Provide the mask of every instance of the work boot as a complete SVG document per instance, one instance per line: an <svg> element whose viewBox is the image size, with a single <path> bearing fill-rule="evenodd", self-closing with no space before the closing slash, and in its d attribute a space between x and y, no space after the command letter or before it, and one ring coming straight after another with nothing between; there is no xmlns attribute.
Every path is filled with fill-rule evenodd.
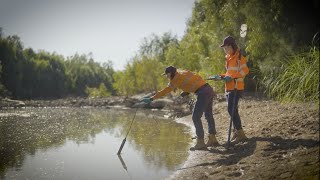
<svg viewBox="0 0 320 180"><path fill-rule="evenodd" d="M243 142L247 140L248 139L244 133L243 129L239 129L241 130L237 130L236 135L235 141L234 139L231 143L234 144L238 144L239 142Z"/></svg>
<svg viewBox="0 0 320 180"><path fill-rule="evenodd" d="M215 136L215 134L209 134L207 143L206 144L207 148L208 147L218 146L219 144Z"/></svg>
<svg viewBox="0 0 320 180"><path fill-rule="evenodd" d="M204 138L197 138L197 142L196 145L190 148L191 151L198 150L205 150L206 148L206 144L204 142Z"/></svg>

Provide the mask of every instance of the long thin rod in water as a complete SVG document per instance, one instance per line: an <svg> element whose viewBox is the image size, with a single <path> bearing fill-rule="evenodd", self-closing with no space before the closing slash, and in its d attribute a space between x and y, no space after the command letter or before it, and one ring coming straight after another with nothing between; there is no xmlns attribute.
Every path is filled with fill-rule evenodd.
<svg viewBox="0 0 320 180"><path fill-rule="evenodd" d="M122 142L120 147L117 153L119 155L121 152L123 148L126 141L126 139L131 129L133 123L136 116L137 110L138 112L138 106L135 111L135 113L130 125L130 126L126 135L123 141Z"/></svg>

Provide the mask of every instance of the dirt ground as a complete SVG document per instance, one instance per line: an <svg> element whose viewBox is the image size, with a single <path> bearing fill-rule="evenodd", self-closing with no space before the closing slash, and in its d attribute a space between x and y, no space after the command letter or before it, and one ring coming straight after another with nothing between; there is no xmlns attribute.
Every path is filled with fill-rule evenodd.
<svg viewBox="0 0 320 180"><path fill-rule="evenodd" d="M249 139L247 142L233 146L226 150L225 145L227 138L229 121L229 117L227 113L227 103L222 100L214 102L214 115L217 132L217 138L221 146L199 151L190 151L190 155L186 163L171 176L167 179L246 179L319 179L319 107L314 104L283 104L270 100L251 97L245 97L239 101L239 111L245 133ZM177 119L177 121L189 125L194 130L191 115ZM206 132L207 128L206 120L202 119L203 124Z"/></svg>

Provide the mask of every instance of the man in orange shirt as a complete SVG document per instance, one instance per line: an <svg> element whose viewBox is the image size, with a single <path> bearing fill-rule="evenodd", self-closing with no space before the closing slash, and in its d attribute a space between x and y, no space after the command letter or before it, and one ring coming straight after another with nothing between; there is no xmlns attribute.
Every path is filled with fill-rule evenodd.
<svg viewBox="0 0 320 180"><path fill-rule="evenodd" d="M189 71L183 70L177 70L174 66L170 66L166 68L164 73L170 81L167 87L158 92L154 96L142 99L145 103L149 103L154 100L166 95L175 89L178 88L184 91L181 95L188 93L195 93L197 96L197 100L192 114L192 118L196 131L197 138L197 142L195 146L189 149L192 150L198 150L205 149L209 146L215 146L219 145L219 144L215 136L216 132L212 109L213 101L213 91L212 87L203 80L199 75ZM208 141L205 145L204 140L204 132L203 127L201 120L201 118L204 112L208 125L208 134L209 132Z"/></svg>
<svg viewBox="0 0 320 180"><path fill-rule="evenodd" d="M227 95L228 105L228 112L233 123L235 130L232 140L232 144L236 144L247 139L242 128L241 120L239 115L238 108L238 103L242 93L244 89L244 80L245 76L249 73L249 70L246 63L246 57L242 56L240 50L237 46L235 41L233 37L229 36L224 39L224 40L221 46L226 54L226 63L225 67L226 69L226 73L217 75L211 78L216 79L222 78L225 82L225 90Z"/></svg>

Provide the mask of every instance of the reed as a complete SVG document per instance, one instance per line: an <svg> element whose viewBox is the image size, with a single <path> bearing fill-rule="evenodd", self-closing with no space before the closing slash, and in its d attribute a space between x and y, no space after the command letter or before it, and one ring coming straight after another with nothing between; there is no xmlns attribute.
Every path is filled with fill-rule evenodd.
<svg viewBox="0 0 320 180"><path fill-rule="evenodd" d="M315 47L311 47L309 51L292 56L283 62L279 72L278 73L274 73L267 78L266 83L267 90L269 95L273 97L282 102L312 102L319 103L319 49Z"/></svg>

